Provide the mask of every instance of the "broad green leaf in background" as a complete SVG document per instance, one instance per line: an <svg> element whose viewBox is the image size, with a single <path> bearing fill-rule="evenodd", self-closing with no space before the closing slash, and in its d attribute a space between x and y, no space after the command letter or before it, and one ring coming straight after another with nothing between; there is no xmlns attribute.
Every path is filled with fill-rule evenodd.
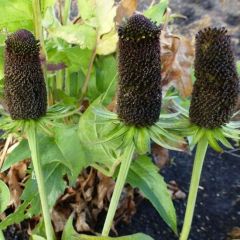
<svg viewBox="0 0 240 240"><path fill-rule="evenodd" d="M97 27L97 31L99 36L110 32L114 27L114 18L116 15L116 6L114 6L114 0L96 0L96 11Z"/></svg>
<svg viewBox="0 0 240 240"><path fill-rule="evenodd" d="M154 165L149 157L145 156L141 156L133 162L130 169L128 176L127 181L131 186L139 188L146 198L151 202L165 222L170 226L173 231L177 234L177 221L175 209L169 192L166 184L162 176L158 172L158 168Z"/></svg>
<svg viewBox="0 0 240 240"><path fill-rule="evenodd" d="M54 5L56 1L57 0L41 0L41 10L44 17L44 14L47 9L47 8L52 7L50 8L54 7Z"/></svg>
<svg viewBox="0 0 240 240"><path fill-rule="evenodd" d="M24 28L30 30L34 29L33 28L33 20L32 5L32 1L30 0L0 0L1 11L0 18L0 29L7 28L9 32L10 31L14 31L18 29Z"/></svg>
<svg viewBox="0 0 240 240"><path fill-rule="evenodd" d="M95 17L96 0L78 0L78 10L79 14L84 21L88 20Z"/></svg>
<svg viewBox="0 0 240 240"><path fill-rule="evenodd" d="M160 0L160 2L158 4L154 5L146 10L145 12L144 10L144 15L149 18L153 21L156 21L157 23L158 24L163 23L163 16L168 6L169 2L169 0Z"/></svg>
<svg viewBox="0 0 240 240"><path fill-rule="evenodd" d="M73 218L71 215L65 226L61 240L101 240L154 240L151 237L142 233L139 233L127 236L119 237L107 237L95 236L91 236L87 235L79 234L75 231L72 224L73 222Z"/></svg>
<svg viewBox="0 0 240 240"><path fill-rule="evenodd" d="M85 150L84 152L85 156L85 159L88 159L89 163L90 164L96 162L103 164L107 166L111 166L114 162L116 160L109 151L105 144L98 144L99 140L97 128L102 126L97 126L96 121L96 116L94 110L94 109L100 105L101 101L101 97L99 97L91 104L81 117L79 123L78 135Z"/></svg>
<svg viewBox="0 0 240 240"><path fill-rule="evenodd" d="M116 59L114 56L110 55L106 56L99 56L97 57L95 62L96 74L96 86L99 92L102 93L106 92L106 91L114 78L114 85L113 83L108 93L106 98L106 102L111 102L112 98L115 94L116 89L116 82L117 66Z"/></svg>
<svg viewBox="0 0 240 240"><path fill-rule="evenodd" d="M85 48L92 49L95 47L96 43L97 35L96 37L96 32L91 26L85 25L73 24L75 25L69 25L61 26L57 28L51 28L48 30L51 38L60 38L71 44L78 44L81 48Z"/></svg>
<svg viewBox="0 0 240 240"><path fill-rule="evenodd" d="M114 6L114 0L78 0L78 4L79 14L85 22L89 25L89 21L86 21L91 19L91 21L90 26L92 22L95 25L93 25L97 30L98 36L108 33L115 27L114 24L114 18L116 15L116 6Z"/></svg>
<svg viewBox="0 0 240 240"><path fill-rule="evenodd" d="M89 164L88 159L84 158L84 149L81 144L79 139L77 130L79 130L75 127L65 127L61 128L55 128L55 141L65 159L70 162L71 168L71 175L69 175L69 180L71 181L72 185L76 180L78 176L83 168L88 166Z"/></svg>
<svg viewBox="0 0 240 240"><path fill-rule="evenodd" d="M58 46L51 44L49 44L48 49L48 62L51 63L57 64L59 63L63 63L67 66L69 71L72 72L77 72L79 69L83 71L84 74L86 74L91 56L92 55L92 51L88 49L83 49L78 46L70 47L72 46Z"/></svg>
<svg viewBox="0 0 240 240"><path fill-rule="evenodd" d="M108 33L104 34L98 42L97 47L97 54L102 55L106 55L115 52L116 50L118 40L118 36L115 28L114 28Z"/></svg>
<svg viewBox="0 0 240 240"><path fill-rule="evenodd" d="M0 215L3 211L4 212L8 205L10 201L10 192L7 186L4 182L0 180Z"/></svg>
<svg viewBox="0 0 240 240"><path fill-rule="evenodd" d="M42 166L44 166L52 163L61 164L65 166L71 173L70 180L74 181L82 169L88 164L84 158L83 152L77 133L77 128L74 126L68 127L64 126L61 128L55 128L55 138L43 135L38 135L38 140L40 156ZM12 165L20 161L31 157L31 155L28 144L27 140L23 140L8 156L5 161L3 167L2 165L1 171L5 171L7 169ZM72 149L77 149L77 151L72 151Z"/></svg>

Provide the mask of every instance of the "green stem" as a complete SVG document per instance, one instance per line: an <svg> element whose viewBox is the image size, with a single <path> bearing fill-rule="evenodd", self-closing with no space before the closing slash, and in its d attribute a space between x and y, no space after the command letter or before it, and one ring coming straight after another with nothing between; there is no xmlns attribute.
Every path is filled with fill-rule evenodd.
<svg viewBox="0 0 240 240"><path fill-rule="evenodd" d="M45 190L44 179L40 163L39 154L38 143L37 145L36 127L35 122L32 122L27 131L28 140L29 146L31 153L32 161L36 178L41 204L43 217L44 221L47 240L51 240L55 239L53 230L51 222L50 212L48 204L46 192Z"/></svg>
<svg viewBox="0 0 240 240"><path fill-rule="evenodd" d="M195 207L200 180L202 169L206 153L208 145L208 141L206 137L204 136L203 136L198 143L196 152L195 157L192 175L189 193L187 204L187 207L185 215L184 222L180 238L180 240L187 240L190 232Z"/></svg>
<svg viewBox="0 0 240 240"><path fill-rule="evenodd" d="M4 240L5 239L4 236L2 229L1 231L0 229L0 240Z"/></svg>
<svg viewBox="0 0 240 240"><path fill-rule="evenodd" d="M120 197L125 183L127 176L131 163L134 151L135 148L133 143L131 143L129 147L126 150L126 158L123 159L121 164L119 172L114 190L111 200L110 205L108 210L106 219L104 225L102 233L103 236L108 236L111 228L114 217L115 214L117 209Z"/></svg>

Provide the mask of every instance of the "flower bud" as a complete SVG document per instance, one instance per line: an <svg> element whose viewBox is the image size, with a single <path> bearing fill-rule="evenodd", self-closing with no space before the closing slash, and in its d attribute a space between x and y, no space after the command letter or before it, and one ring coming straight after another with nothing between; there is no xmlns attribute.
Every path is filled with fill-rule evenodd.
<svg viewBox="0 0 240 240"><path fill-rule="evenodd" d="M20 30L10 35L9 35L6 41L4 73L5 74L4 83L4 95L6 103L12 119L37 119L46 114L47 104L47 96L45 83L39 56L39 43L35 39L32 33L26 30Z"/></svg>
<svg viewBox="0 0 240 240"><path fill-rule="evenodd" d="M119 117L125 124L140 127L152 126L159 119L161 104L161 72L160 49L160 35L161 29L148 19L142 15L133 15L123 25L119 27L118 33L119 37L119 61L118 65L119 73L118 91L117 100L117 112Z"/></svg>

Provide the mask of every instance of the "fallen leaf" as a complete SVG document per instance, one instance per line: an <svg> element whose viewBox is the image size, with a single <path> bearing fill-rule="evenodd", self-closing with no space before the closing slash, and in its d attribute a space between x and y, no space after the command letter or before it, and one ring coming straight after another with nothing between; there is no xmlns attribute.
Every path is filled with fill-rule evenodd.
<svg viewBox="0 0 240 240"><path fill-rule="evenodd" d="M239 240L240 238L240 227L234 227L228 235L229 235L230 239L228 240Z"/></svg>
<svg viewBox="0 0 240 240"><path fill-rule="evenodd" d="M164 167L165 165L170 163L169 154L169 153L168 149L164 148L163 147L158 145L155 143L153 144L152 145L152 153L153 159L156 164L160 169Z"/></svg>
<svg viewBox="0 0 240 240"><path fill-rule="evenodd" d="M186 97L191 95L193 83L192 84L191 72L194 55L194 50L192 44L190 40L182 36L173 35L166 32L167 31L162 31L161 38L160 43L161 41L161 51L162 73L162 82L163 90L167 90L170 86L174 86L177 90L178 89L182 97Z"/></svg>

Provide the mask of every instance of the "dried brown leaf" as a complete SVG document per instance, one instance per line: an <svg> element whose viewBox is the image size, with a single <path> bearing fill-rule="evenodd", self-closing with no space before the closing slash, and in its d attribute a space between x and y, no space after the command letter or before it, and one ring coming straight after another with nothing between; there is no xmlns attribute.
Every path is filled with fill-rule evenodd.
<svg viewBox="0 0 240 240"><path fill-rule="evenodd" d="M229 234L228 234L231 240L235 240L240 239L240 227L234 227Z"/></svg>
<svg viewBox="0 0 240 240"><path fill-rule="evenodd" d="M156 164L160 169L164 167L165 165L170 163L169 155L169 151L167 149L160 146L154 143L152 146L152 153L153 159Z"/></svg>
<svg viewBox="0 0 240 240"><path fill-rule="evenodd" d="M23 182L25 179L27 174L26 169L27 171L28 161L26 160L21 162L20 162L11 166L11 167L7 175L7 184L8 184L11 195L11 199L10 204L13 204L15 208L19 206L21 202L20 197L22 193L23 189Z"/></svg>
<svg viewBox="0 0 240 240"><path fill-rule="evenodd" d="M193 61L194 55L194 51L193 46L190 40L182 36L173 35L169 34L165 31L162 31L161 38L161 50L162 72L162 85L164 90L168 89L171 86L173 86L180 91L181 96L186 97L191 95L192 89L191 68Z"/></svg>
<svg viewBox="0 0 240 240"><path fill-rule="evenodd" d="M126 17L128 17L132 15L136 10L137 6L137 0L121 0L121 1L118 6L117 9L115 20L115 21L117 24L121 24L122 20Z"/></svg>

